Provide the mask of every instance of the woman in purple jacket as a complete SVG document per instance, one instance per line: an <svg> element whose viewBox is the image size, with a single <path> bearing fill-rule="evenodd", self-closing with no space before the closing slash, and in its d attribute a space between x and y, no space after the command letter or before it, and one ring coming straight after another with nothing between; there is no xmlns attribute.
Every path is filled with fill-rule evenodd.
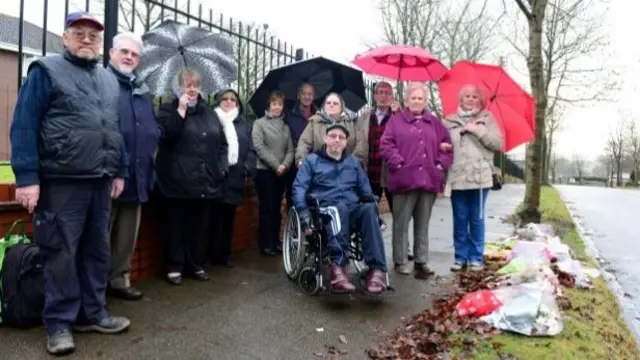
<svg viewBox="0 0 640 360"><path fill-rule="evenodd" d="M428 228L432 209L438 193L443 193L445 174L452 162L454 153L440 149L442 143L451 144L449 133L440 120L426 109L428 93L423 83L412 83L407 86L404 96L406 108L391 117L381 138L381 154L389 169L388 188L394 194L392 240L395 269L399 274L407 275L411 273L407 261L408 226L412 216L414 221L414 251L415 263L414 268L416 278L427 279L434 271L427 265L428 245Z"/></svg>

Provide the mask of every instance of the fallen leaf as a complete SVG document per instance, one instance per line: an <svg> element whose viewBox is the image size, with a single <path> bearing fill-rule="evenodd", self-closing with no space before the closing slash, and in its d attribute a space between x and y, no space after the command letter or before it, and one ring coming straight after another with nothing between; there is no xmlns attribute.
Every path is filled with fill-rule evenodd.
<svg viewBox="0 0 640 360"><path fill-rule="evenodd" d="M347 344L347 340L345 336L343 335L339 335L339 339L341 343L346 344Z"/></svg>

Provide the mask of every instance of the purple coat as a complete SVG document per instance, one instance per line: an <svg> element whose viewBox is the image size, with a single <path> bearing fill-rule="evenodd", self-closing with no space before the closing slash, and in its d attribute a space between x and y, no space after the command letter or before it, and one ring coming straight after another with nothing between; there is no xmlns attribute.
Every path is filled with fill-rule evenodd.
<svg viewBox="0 0 640 360"><path fill-rule="evenodd" d="M451 139L448 131L439 119L427 111L423 111L422 119L415 119L413 114L408 109L404 109L389 120L382 136L380 146L381 156L388 165L389 169L388 188L393 193L401 193L413 190L422 190L430 192L444 192L444 177L453 160L453 152L440 152L440 143L451 143Z"/></svg>

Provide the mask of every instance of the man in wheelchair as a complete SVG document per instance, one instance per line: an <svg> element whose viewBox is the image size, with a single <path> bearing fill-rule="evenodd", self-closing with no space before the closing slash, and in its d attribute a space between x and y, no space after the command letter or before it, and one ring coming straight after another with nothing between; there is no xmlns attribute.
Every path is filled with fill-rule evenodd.
<svg viewBox="0 0 640 360"><path fill-rule="evenodd" d="M330 257L329 272L331 292L353 292L355 287L348 277L347 268L349 260L350 229L355 227L361 234L364 261L369 269L365 277L364 290L371 294L380 294L387 288L386 275L387 270L385 251L379 221L376 201L366 175L357 158L344 152L349 134L349 130L340 124L334 124L327 127L324 139L325 144L323 148L305 158L294 181L292 195L293 204L300 217L302 229L308 237L314 231L310 208L307 202L309 193L323 207L331 206L337 209L337 214L328 215L323 223L328 237L328 248ZM332 225L331 217L340 224L340 230L336 231L337 226Z"/></svg>

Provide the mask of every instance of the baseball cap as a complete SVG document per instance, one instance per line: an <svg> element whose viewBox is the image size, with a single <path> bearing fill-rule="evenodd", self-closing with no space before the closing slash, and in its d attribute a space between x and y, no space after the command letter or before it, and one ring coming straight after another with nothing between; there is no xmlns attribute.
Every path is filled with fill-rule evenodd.
<svg viewBox="0 0 640 360"><path fill-rule="evenodd" d="M68 28L74 24L79 21L83 21L88 22L95 26L97 28L102 31L104 30L104 25L97 18L92 15L88 13L83 11L75 12L67 14L66 23L66 28Z"/></svg>
<svg viewBox="0 0 640 360"><path fill-rule="evenodd" d="M335 129L339 129L343 131L347 138L350 136L349 129L341 123L336 123L338 122L334 123L333 123L328 126L327 125L326 131L327 135L331 130Z"/></svg>

